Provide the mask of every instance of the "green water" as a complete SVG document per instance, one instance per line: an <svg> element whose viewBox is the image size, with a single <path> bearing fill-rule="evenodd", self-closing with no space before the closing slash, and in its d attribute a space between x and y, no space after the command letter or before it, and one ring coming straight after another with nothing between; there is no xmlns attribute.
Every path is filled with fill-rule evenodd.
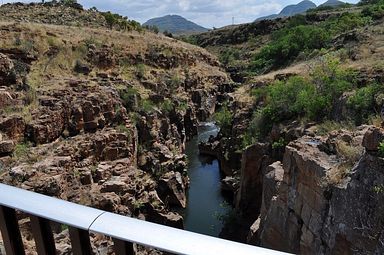
<svg viewBox="0 0 384 255"><path fill-rule="evenodd" d="M222 204L226 201L220 190L221 177L219 167L219 163L215 158L199 155L198 144L201 141L207 140L211 134L212 135L217 136L218 130L216 126L210 123L209 123L199 128L199 135L192 140L187 144L186 151L189 163L188 170L190 181L190 187L188 193L188 205L184 212L185 226L186 230L207 235L218 237L223 225L218 216L226 214L229 209Z"/></svg>

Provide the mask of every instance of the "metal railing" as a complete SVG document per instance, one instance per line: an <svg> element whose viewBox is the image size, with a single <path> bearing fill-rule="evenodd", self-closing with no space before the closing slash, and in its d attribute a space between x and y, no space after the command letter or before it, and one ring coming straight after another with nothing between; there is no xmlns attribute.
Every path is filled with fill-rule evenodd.
<svg viewBox="0 0 384 255"><path fill-rule="evenodd" d="M252 255L259 254L272 255L285 254L280 252L220 239L152 223L131 218L72 203L10 186L0 183L0 227L5 248L7 255L21 255L25 253L16 215L16 210L27 213L31 221L32 232L36 245L36 249L39 255L49 255L56 254L56 250L50 221L69 226L69 231L73 254L78 255L85 255L92 254L89 232L106 235L113 238L115 255L128 255L135 254L133 243L142 245L177 254L198 255Z"/></svg>

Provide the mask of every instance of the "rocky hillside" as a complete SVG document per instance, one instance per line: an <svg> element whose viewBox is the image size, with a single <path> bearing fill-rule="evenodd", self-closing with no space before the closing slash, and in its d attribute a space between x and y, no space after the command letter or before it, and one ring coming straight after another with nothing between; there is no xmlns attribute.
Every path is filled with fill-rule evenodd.
<svg viewBox="0 0 384 255"><path fill-rule="evenodd" d="M0 181L29 190L109 211L131 216L176 227L183 228L183 219L175 210L186 206L185 190L188 184L184 151L186 141L196 134L198 123L204 121L212 115L230 81L215 57L203 49L159 35L143 31L120 31L104 27L100 14L95 11L86 11L63 6L9 4L0 7L0 117ZM68 254L70 250L68 231L57 227L58 254ZM20 222L27 247L32 251L34 243L29 232L29 220L22 217ZM93 236L95 253L111 249L108 242L97 236ZM72 26L78 19L79 14L82 18L81 25ZM51 16L59 10L63 10L63 15ZM85 26L90 21L94 26Z"/></svg>
<svg viewBox="0 0 384 255"><path fill-rule="evenodd" d="M380 254L384 252L383 221L383 190L384 182L382 178L383 140L382 118L378 114L383 107L384 81L382 63L384 35L383 26L382 3L328 10L316 10L306 14L279 20L268 20L232 27L195 36L194 41L218 56L232 76L239 83L229 95L227 103L217 112L216 119L221 128L219 136L200 146L201 153L216 155L220 160L221 168L225 177L222 188L232 191L234 211L228 218L227 226L222 230L223 237L297 254Z"/></svg>
<svg viewBox="0 0 384 255"><path fill-rule="evenodd" d="M187 35L205 32L209 31L208 30L208 29L194 23L178 15L167 15L163 17L154 18L149 20L142 25L147 26L154 26L158 28L160 32L166 32L164 31L171 33L175 35Z"/></svg>

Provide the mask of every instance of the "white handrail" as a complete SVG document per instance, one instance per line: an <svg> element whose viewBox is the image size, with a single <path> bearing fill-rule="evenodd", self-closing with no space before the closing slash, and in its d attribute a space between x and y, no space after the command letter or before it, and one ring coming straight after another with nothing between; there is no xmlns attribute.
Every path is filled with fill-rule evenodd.
<svg viewBox="0 0 384 255"><path fill-rule="evenodd" d="M0 183L0 205L22 211L37 216L67 225L112 237L121 240L139 244L178 254L195 255L279 255L286 253L243 244L203 235L148 222L107 212L58 199L6 185Z"/></svg>

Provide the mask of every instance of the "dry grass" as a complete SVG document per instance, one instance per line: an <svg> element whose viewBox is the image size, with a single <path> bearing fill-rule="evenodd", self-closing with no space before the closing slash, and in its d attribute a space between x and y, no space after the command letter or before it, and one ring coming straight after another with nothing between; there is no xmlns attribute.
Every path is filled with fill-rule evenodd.
<svg viewBox="0 0 384 255"><path fill-rule="evenodd" d="M369 120L369 124L372 125L373 125L377 127L381 127L383 122L382 118L378 115L376 115L372 116Z"/></svg>
<svg viewBox="0 0 384 255"><path fill-rule="evenodd" d="M329 170L326 175L325 181L327 184L336 185L341 183L350 172L354 166L359 160L363 154L364 150L362 146L355 146L340 140L336 142L336 149L337 153L341 160L341 163Z"/></svg>
<svg viewBox="0 0 384 255"><path fill-rule="evenodd" d="M321 136L329 134L330 132L344 129L345 130L354 131L356 130L356 126L351 122L346 121L342 122L332 121L328 120L316 126L316 134Z"/></svg>
<svg viewBox="0 0 384 255"><path fill-rule="evenodd" d="M336 144L336 149L338 156L342 158L343 162L351 164L355 164L360 158L362 155L364 150L362 146L355 146L347 143L343 141L337 141Z"/></svg>

